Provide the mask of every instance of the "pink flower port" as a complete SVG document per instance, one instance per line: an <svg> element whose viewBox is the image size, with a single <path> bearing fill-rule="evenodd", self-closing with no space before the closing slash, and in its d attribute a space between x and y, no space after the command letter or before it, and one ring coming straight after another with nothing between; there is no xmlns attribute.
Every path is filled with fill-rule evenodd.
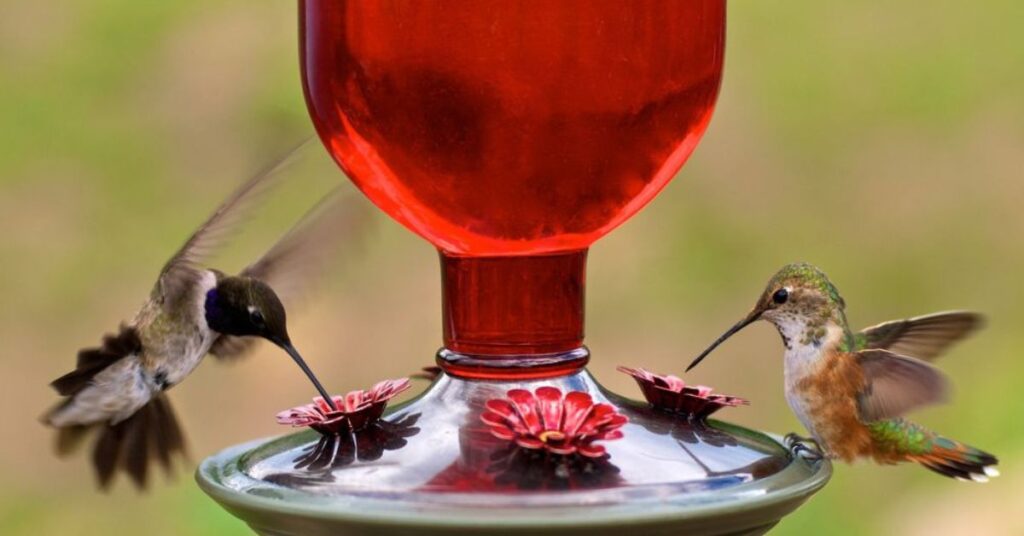
<svg viewBox="0 0 1024 536"><path fill-rule="evenodd" d="M310 427L324 435L344 433L357 431L378 420L382 415L389 400L408 389L411 385L408 378L381 381L368 390L357 390L347 393L344 397L336 396L331 398L339 411L333 411L322 397L313 398L313 403L289 409L278 413L276 417L278 423L295 427Z"/></svg>
<svg viewBox="0 0 1024 536"><path fill-rule="evenodd" d="M605 455L605 447L593 443L602 440L613 440L623 437L621 427L628 422L627 417L617 412L611 405L602 403L595 404L589 394L577 391L570 392L563 397L562 392L555 387L541 387L532 392L521 389L507 391L506 397L488 400L481 418L495 437L511 441L524 449L545 450L553 454L564 455L579 454L592 459Z"/></svg>
<svg viewBox="0 0 1024 536"><path fill-rule="evenodd" d="M620 366L617 370L633 377L639 386L646 400L654 407L688 415L697 420L702 420L723 407L732 407L750 404L742 398L713 393L712 388L703 385L687 386L683 380L673 375L658 375L644 369Z"/></svg>

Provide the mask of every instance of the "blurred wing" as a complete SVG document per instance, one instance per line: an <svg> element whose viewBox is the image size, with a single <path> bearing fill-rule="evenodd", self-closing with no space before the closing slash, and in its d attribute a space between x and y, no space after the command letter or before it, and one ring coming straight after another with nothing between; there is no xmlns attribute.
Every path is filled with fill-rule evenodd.
<svg viewBox="0 0 1024 536"><path fill-rule="evenodd" d="M226 335L220 335L211 346L209 352L212 355L223 360L231 360L242 357L249 353L258 343L261 339L257 337L245 337Z"/></svg>
<svg viewBox="0 0 1024 536"><path fill-rule="evenodd" d="M334 260L344 253L344 259L352 258L365 234L369 218L361 197L346 194L340 186L330 192L293 227L290 231L259 259L244 269L240 274L266 282L287 307L302 298L322 280Z"/></svg>
<svg viewBox="0 0 1024 536"><path fill-rule="evenodd" d="M271 287L289 311L323 280L335 260L342 256L347 259L353 257L363 236L369 220L367 212L357 196L345 195L341 188L337 188L329 193L311 210L281 239L258 260L244 269L240 274L263 281ZM220 336L209 351L214 355L223 358L240 357L253 347L258 339L251 337Z"/></svg>
<svg viewBox="0 0 1024 536"><path fill-rule="evenodd" d="M308 139L292 149L284 156L262 170L238 187L188 239L163 267L158 282L157 288L163 301L169 305L174 303L176 298L187 295L187 291L197 282L201 274L199 266L201 262L221 245L238 225L257 199L267 192L272 186L276 185L282 174L279 173L308 142Z"/></svg>
<svg viewBox="0 0 1024 536"><path fill-rule="evenodd" d="M942 373L924 361L895 354L886 350L873 349L861 351L853 354L861 364L864 376L864 388L858 395L858 404L861 421L868 422L898 417L916 408L947 400L949 388L947 380Z"/></svg>
<svg viewBox="0 0 1024 536"><path fill-rule="evenodd" d="M983 317L976 313L961 311L951 311L884 323L864 329L859 335L861 349L887 349L897 354L911 356L930 361L945 351L956 342L964 338L983 325Z"/></svg>

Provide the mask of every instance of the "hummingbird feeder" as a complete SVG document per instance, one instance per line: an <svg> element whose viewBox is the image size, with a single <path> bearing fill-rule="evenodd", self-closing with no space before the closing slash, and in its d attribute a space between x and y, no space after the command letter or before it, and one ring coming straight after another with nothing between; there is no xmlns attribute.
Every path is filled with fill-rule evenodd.
<svg viewBox="0 0 1024 536"><path fill-rule="evenodd" d="M279 415L282 422L318 429L232 447L204 461L196 474L204 491L262 535L511 534L604 535L633 530L640 534L754 534L766 531L828 481L831 465L794 456L776 437L706 418L712 411L746 402L638 369L624 369L638 381L648 402L632 400L603 389L586 369L591 354L584 344L585 267L588 247L647 205L672 178L695 148L711 118L722 75L726 0L574 0L498 2L299 0L301 79L310 115L323 144L352 181L384 212L438 248L442 279L443 346L436 356L437 378L415 399L384 410L387 399L407 387L404 382L336 398L337 413L320 401Z"/></svg>

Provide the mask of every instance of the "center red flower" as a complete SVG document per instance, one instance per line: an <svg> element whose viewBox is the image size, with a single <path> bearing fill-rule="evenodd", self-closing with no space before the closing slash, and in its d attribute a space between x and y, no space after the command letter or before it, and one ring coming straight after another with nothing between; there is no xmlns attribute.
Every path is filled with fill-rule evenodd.
<svg viewBox="0 0 1024 536"><path fill-rule="evenodd" d="M295 407L278 413L276 417L278 423L295 427L308 426L325 435L358 431L379 419L382 415L389 400L408 389L411 385L408 378L381 381L368 390L357 390L347 393L344 397L336 396L331 398L338 410L334 411L322 397L315 397L312 404Z"/></svg>
<svg viewBox="0 0 1024 536"><path fill-rule="evenodd" d="M515 442L519 447L536 450L541 449L560 455L580 454L587 457L596 458L605 455L605 447L593 443L599 440L613 440L623 437L620 428L629 420L610 405L602 403L595 404L589 394L575 390L563 396L559 389L552 387L540 387L534 392L518 389L508 391L505 398L488 400L481 418L495 437Z"/></svg>

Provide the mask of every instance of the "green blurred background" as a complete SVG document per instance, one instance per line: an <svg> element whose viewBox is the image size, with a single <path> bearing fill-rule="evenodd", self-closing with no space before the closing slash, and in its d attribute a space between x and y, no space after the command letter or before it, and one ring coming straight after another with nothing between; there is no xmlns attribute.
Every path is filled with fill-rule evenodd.
<svg viewBox="0 0 1024 536"><path fill-rule="evenodd" d="M1024 372L1020 276L1024 275L1024 163L1024 4L1016 0L906 2L762 1L732 3L725 84L711 129L683 172L648 209L594 247L589 262L588 327L594 374L617 391L637 394L630 380L613 370L621 362L674 372L748 308L772 272L787 261L808 260L823 267L846 295L851 320L856 326L948 308L975 308L990 315L990 327L939 362L958 388L954 403L915 416L928 425L1001 455L1003 476L988 485L961 484L913 467L838 466L831 484L778 527L775 534L1024 534ZM0 455L0 530L1 534L247 534L247 528L206 499L186 473L144 495L122 482L108 495L96 493L85 458L59 461L51 456L50 433L36 419L56 399L45 383L72 365L75 352L135 313L166 257L239 179L311 132L298 79L295 6L292 2L73 0L20 1L0 3L0 297L0 339L4 350ZM291 322L301 349L328 384L339 391L402 375L430 362L440 338L437 260L430 246L376 213L373 234L324 294ZM188 429L194 462L235 442L280 433L273 413L310 397L309 385L278 352L264 349L251 359L229 367L207 364L170 395ZM692 377L754 401L753 406L723 413L726 419L780 433L798 428L782 397L781 345L767 324L735 337ZM317 147L294 172L306 185L282 196L254 228L276 233L285 228L321 192L344 177ZM236 269L273 240L250 232L221 264Z"/></svg>

